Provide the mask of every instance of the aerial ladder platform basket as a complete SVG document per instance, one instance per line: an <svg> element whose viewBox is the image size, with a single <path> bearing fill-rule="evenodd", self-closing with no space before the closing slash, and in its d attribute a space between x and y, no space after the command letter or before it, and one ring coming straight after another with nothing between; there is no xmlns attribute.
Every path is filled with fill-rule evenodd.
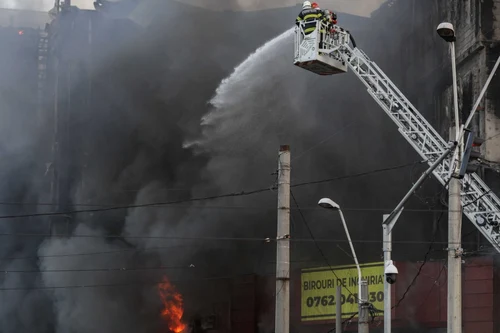
<svg viewBox="0 0 500 333"><path fill-rule="evenodd" d="M294 61L295 65L320 75L333 75L347 72L348 66L345 61L340 55L338 51L341 46L349 43L350 37L349 33L340 27L336 26L333 27L333 33L329 32L327 25L320 21L316 21L316 29L311 33L306 35L304 31L304 22L295 27L295 39L294 48L295 52ZM321 33L322 30L328 32Z"/></svg>

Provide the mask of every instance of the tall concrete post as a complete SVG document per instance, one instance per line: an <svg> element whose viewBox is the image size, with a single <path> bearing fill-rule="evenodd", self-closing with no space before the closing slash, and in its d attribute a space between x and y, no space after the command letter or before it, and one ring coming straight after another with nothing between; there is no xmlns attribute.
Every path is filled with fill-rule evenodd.
<svg viewBox="0 0 500 333"><path fill-rule="evenodd" d="M289 322L290 308L289 287L290 265L290 170L290 151L288 145L280 146L278 172L278 192L277 235L277 255L276 278L276 295L275 324L275 333L289 333Z"/></svg>
<svg viewBox="0 0 500 333"><path fill-rule="evenodd" d="M392 318L391 295L391 286L384 277L384 333L391 333ZM383 224L383 242L384 264L384 269L389 261L391 260L392 244L392 233L389 229L389 227L387 224ZM389 213L383 216L384 221L389 217Z"/></svg>
<svg viewBox="0 0 500 333"><path fill-rule="evenodd" d="M448 296L447 300L448 320L447 333L462 333L462 277L461 238L462 216L460 197L461 185L459 179L452 178L449 185L449 205L448 252Z"/></svg>
<svg viewBox="0 0 500 333"><path fill-rule="evenodd" d="M359 305L359 314L358 329L358 333L369 333L369 303L367 302L368 298L368 285L366 280L362 280L358 283L360 283L360 289L361 293L358 305Z"/></svg>
<svg viewBox="0 0 500 333"><path fill-rule="evenodd" d="M336 289L336 298L335 296L336 302L336 328L335 333L342 333L342 308L341 298L342 294L341 293L342 286L338 285Z"/></svg>
<svg viewBox="0 0 500 333"><path fill-rule="evenodd" d="M447 333L462 333L462 297L461 250L462 209L461 202L461 184L457 176L460 166L462 157L463 147L462 143L458 142L457 154L453 154L458 158L449 166L454 169L449 183L448 226L448 298L447 300L448 318ZM451 41L450 46L452 67L453 89L454 112L455 120L455 140L460 140L460 117L458 103L457 75L455 53L455 43Z"/></svg>

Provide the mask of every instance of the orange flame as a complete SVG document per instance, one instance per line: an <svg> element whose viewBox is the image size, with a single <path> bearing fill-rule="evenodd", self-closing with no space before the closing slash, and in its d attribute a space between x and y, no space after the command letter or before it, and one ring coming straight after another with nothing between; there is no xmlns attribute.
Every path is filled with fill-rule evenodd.
<svg viewBox="0 0 500 333"><path fill-rule="evenodd" d="M183 305L183 300L182 296L170 282L165 276L162 282L158 285L159 293L161 300L163 304L164 308L161 313L161 316L167 321L170 331L176 333L180 333L185 330L186 326L181 320L184 312Z"/></svg>

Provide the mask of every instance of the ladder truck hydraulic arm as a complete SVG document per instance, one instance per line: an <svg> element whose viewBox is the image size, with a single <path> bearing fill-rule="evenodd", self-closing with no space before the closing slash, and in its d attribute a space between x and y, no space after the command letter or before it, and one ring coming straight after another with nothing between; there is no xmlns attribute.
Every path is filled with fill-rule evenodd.
<svg viewBox="0 0 500 333"><path fill-rule="evenodd" d="M320 28L323 23L318 20L316 30L306 36L303 25L298 25L295 29L294 64L300 67L320 75L332 75L347 72L349 67L366 87L368 92L372 97L397 126L400 133L423 159L430 165L437 161L450 147L450 143L445 141L379 67L361 50L357 47L349 32L338 26L329 29L323 27L327 32L321 36ZM464 213L496 250L500 253L500 200L490 189L476 173L468 173L461 180L462 187L461 200ZM448 154L432 173L443 186L447 186L449 180L455 167L454 158Z"/></svg>

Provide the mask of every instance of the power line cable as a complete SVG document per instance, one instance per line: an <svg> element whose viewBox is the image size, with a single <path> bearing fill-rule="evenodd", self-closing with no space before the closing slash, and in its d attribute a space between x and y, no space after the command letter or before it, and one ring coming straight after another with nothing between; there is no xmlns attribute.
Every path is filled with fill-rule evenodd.
<svg viewBox="0 0 500 333"><path fill-rule="evenodd" d="M155 247L145 249L141 249L131 248L114 250L102 251L91 252L81 253L63 254L43 255L34 256L16 257L10 257L0 258L0 262L4 261L23 260L30 260L44 258L55 258L68 257L87 256L113 254L129 252L141 252L158 251L182 247L191 247L187 245L173 245L175 246Z"/></svg>
<svg viewBox="0 0 500 333"><path fill-rule="evenodd" d="M267 243L274 242L275 239L263 237L262 238L256 237L208 237L186 236L155 236L133 235L92 235L70 234L55 234L45 233L47 234L27 233L0 233L0 237L37 237L68 238L79 238L102 239L140 239L163 240L190 241L234 241L257 242ZM294 239L290 239L291 242L323 242L328 243L349 242L345 239L321 238L319 239L301 238L296 238ZM438 242L434 241L412 240L401 240L397 241L393 240L392 243L405 244L414 244L419 245L428 243L429 244L451 244L444 241ZM383 243L382 240L353 239L352 243ZM476 245L476 242L470 242L464 243L460 242L460 244ZM67 257L72 255L63 255ZM85 254L77 254L81 256Z"/></svg>
<svg viewBox="0 0 500 333"><path fill-rule="evenodd" d="M116 283L110 283L88 284L80 284L61 286L46 286L24 287L10 287L0 288L0 291L17 291L54 290L65 289L69 290L74 289L83 289L106 288L124 287L139 286L154 286L158 285L159 281L136 281L138 282ZM233 275L225 276L217 276L198 278L191 279L171 280L172 283L190 283L203 281L222 280L227 280L252 275L255 273L246 273L244 274Z"/></svg>
<svg viewBox="0 0 500 333"><path fill-rule="evenodd" d="M160 202L140 204L136 204L119 206L96 208L90 209L74 210L62 212L56 212L38 213L18 215L6 215L0 216L0 219L4 219L25 218L30 217L53 216L68 215L85 213L89 213L110 211L126 209L151 207L158 206L165 206L177 204L181 203L194 202L206 201L224 198L244 196L248 196L254 194L266 192L270 190L270 188L264 188L250 191L244 191L219 195L209 196L194 198L180 200L176 200L164 202Z"/></svg>
<svg viewBox="0 0 500 333"><path fill-rule="evenodd" d="M267 188L263 188L250 191L246 191L236 192L219 195L201 197L170 201L140 204L110 206L77 210L72 210L61 212L55 212L35 213L15 215L4 215L0 216L0 219L10 219L49 216L56 216L89 213L112 211L119 210L137 208L142 208L168 206L185 203L200 202L225 198L247 196L270 191L278 189L275 184ZM389 171L395 170L411 166L414 162L406 164L364 172L361 173L314 181L304 182L296 184L292 184L291 188L324 183L340 180L354 178ZM0 205L5 204L11 204L13 203L0 203Z"/></svg>
<svg viewBox="0 0 500 333"><path fill-rule="evenodd" d="M357 314L358 316L358 313L355 313L350 316L350 317L343 321L341 325L343 326L347 323L351 321ZM327 333L331 333L336 331L336 327L332 329L328 331L327 332Z"/></svg>
<svg viewBox="0 0 500 333"><path fill-rule="evenodd" d="M417 279L421 273L423 268L426 264L428 260L428 257L433 248L434 242L435 239L437 234L437 230L439 229L439 225L444 213L441 213L441 214L438 219L436 228L433 235L431 244L430 245L424 257L424 259L418 270L416 274L407 288L400 299L397 302L391 309L397 308L405 298L408 293L414 285Z"/></svg>
<svg viewBox="0 0 500 333"><path fill-rule="evenodd" d="M293 193L290 189L290 193L293 200L306 227L318 251L323 258L326 263L337 280L338 281L340 280L333 268L330 264L326 256L322 250L319 246L305 217L301 210L295 197ZM356 298L352 292L345 286L342 283L342 287L351 295L355 298ZM360 283L360 281L357 282Z"/></svg>
<svg viewBox="0 0 500 333"><path fill-rule="evenodd" d="M427 302L427 300L431 294L434 288L440 279L442 274L446 267L446 266L443 262L443 265L439 272L438 276L434 280L434 282L428 292L425 298L422 302L417 308L418 309Z"/></svg>
<svg viewBox="0 0 500 333"><path fill-rule="evenodd" d="M355 178L364 176L371 175L384 172L396 170L404 168L411 166L415 164L415 162L411 162L413 163L408 163L392 167L383 168L370 171L364 172L332 178L314 181L311 181L294 184L291 185L291 188L299 187L309 185L325 183L339 180Z"/></svg>
<svg viewBox="0 0 500 333"><path fill-rule="evenodd" d="M205 205L195 206L187 204L171 204L173 205L163 204L166 206L177 208L202 209L215 209L220 210L222 209L235 210L239 209L244 210L254 210L258 209L267 210L272 210L277 208L274 206L253 206L249 205L241 206L229 206L219 205L215 206L209 205ZM342 208L343 211L370 212L389 212L393 210L393 208L374 208L353 207L349 208ZM423 213L444 212L448 212L448 210L440 209L420 208L406 209L405 207L405 212ZM302 206L300 210L317 210L317 206L312 207L306 207ZM156 206L142 207L143 208L164 208L160 204ZM292 210L297 210L297 207L291 207ZM99 206L102 207L111 207L109 206ZM493 212L500 212L500 211L490 211ZM468 206L469 204L465 205Z"/></svg>
<svg viewBox="0 0 500 333"><path fill-rule="evenodd" d="M298 154L293 158L292 158L291 162L295 161L306 154L307 153L311 151L328 141L342 132L353 125L358 120L355 120L350 122L346 125L336 131L328 137L318 143L303 151Z"/></svg>
<svg viewBox="0 0 500 333"><path fill-rule="evenodd" d="M4 270L1 272L7 274L12 273L59 273L82 272L120 272L143 271L159 270L184 269L192 269L196 267L193 265L191 266L168 266L146 267L137 267L105 268L99 268L77 269L56 269L34 270Z"/></svg>

